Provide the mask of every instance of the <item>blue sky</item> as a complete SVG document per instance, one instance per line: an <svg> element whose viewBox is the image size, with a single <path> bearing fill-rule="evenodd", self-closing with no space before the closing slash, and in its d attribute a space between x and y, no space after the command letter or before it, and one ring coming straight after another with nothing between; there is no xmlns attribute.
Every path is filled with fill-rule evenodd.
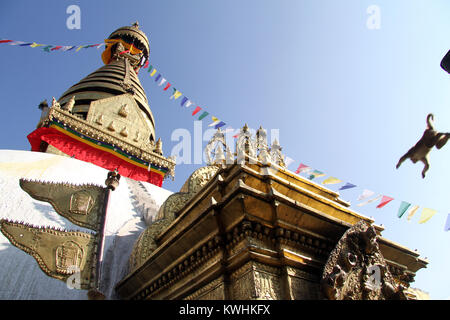
<svg viewBox="0 0 450 320"><path fill-rule="evenodd" d="M397 161L422 135L427 113L434 112L436 129L450 132L450 76L439 67L440 60L450 48L450 4L447 0L413 1L302 1L229 0L225 1L190 0L142 1L74 1L0 1L0 38L57 45L78 45L99 43L117 28L138 21L150 40L150 61L170 82L198 105L236 129L246 123L253 128L279 129L284 154L296 160L289 168L294 171L300 162L359 187L341 192L342 198L351 202L357 212L375 218L376 223L385 225L384 236L419 252L430 261L429 268L418 271L414 285L426 291L435 299L450 298L450 281L448 277L450 233L442 231L450 208L448 197L450 145L431 152L431 167L425 180L420 175L423 166L406 161L399 170L394 169ZM101 51L93 48L72 52L45 53L39 48L18 47L0 44L1 91L0 99L4 112L0 134L0 149L30 150L26 135L34 129L40 116L37 106L41 100L59 96L69 87L101 66ZM140 77L156 120L156 136L162 138L164 152L168 155L177 142L171 140L172 131L180 127L193 132L192 110L180 108L145 72L141 72ZM423 225L417 223L419 214L411 222L395 217L401 200L438 210L437 214ZM396 198L383 209L375 209L376 203L356 208L356 199L364 188ZM175 181L166 181L164 187L176 192L197 165L177 165ZM81 30L68 30L66 8L74 3L81 8ZM365 24L370 15L365 11L371 4L380 7L380 29L370 31ZM340 185L332 185L330 189L337 190Z"/></svg>

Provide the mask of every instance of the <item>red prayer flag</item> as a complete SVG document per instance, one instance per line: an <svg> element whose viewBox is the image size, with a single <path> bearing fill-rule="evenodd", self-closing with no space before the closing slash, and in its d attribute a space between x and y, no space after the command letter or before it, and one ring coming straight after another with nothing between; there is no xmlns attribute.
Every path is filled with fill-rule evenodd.
<svg viewBox="0 0 450 320"><path fill-rule="evenodd" d="M297 174L299 174L300 173L302 169L309 168L309 167L303 164L300 164L296 171L294 172Z"/></svg>
<svg viewBox="0 0 450 320"><path fill-rule="evenodd" d="M51 51L57 50L63 47L61 46L57 46L53 48L52 47Z"/></svg>
<svg viewBox="0 0 450 320"><path fill-rule="evenodd" d="M0 43L5 43L12 42L12 40L0 40Z"/></svg>
<svg viewBox="0 0 450 320"><path fill-rule="evenodd" d="M384 195L383 195L382 199L380 203L376 208L381 208L383 207L388 203L393 200L395 199Z"/></svg>
<svg viewBox="0 0 450 320"><path fill-rule="evenodd" d="M198 105L195 110L192 112L192 116L193 116L198 113L201 109Z"/></svg>
<svg viewBox="0 0 450 320"><path fill-rule="evenodd" d="M171 85L169 82L163 90L166 91Z"/></svg>

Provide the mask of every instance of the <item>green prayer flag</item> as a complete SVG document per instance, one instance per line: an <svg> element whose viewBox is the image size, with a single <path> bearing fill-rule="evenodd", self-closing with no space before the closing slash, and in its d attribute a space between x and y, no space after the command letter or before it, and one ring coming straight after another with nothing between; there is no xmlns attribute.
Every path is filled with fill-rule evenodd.
<svg viewBox="0 0 450 320"><path fill-rule="evenodd" d="M402 201L399 208L398 213L398 218L401 218L407 210L411 205L411 204L404 201Z"/></svg>
<svg viewBox="0 0 450 320"><path fill-rule="evenodd" d="M47 46L41 49L48 52L50 52L50 48L54 47L52 45L48 45L50 46Z"/></svg>
<svg viewBox="0 0 450 320"><path fill-rule="evenodd" d="M204 112L199 116L198 120L201 120L206 117L209 113L208 112Z"/></svg>

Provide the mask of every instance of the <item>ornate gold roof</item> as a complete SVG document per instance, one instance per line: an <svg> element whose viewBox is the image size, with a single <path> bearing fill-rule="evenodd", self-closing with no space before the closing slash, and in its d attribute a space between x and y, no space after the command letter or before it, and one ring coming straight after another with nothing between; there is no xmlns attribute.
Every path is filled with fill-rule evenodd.
<svg viewBox="0 0 450 320"><path fill-rule="evenodd" d="M137 22L131 26L120 27L107 38L111 40L119 40L122 42L108 43L102 57L107 53L107 64L90 74L68 89L58 100L59 104L64 108L74 96L75 101L71 106L72 113L82 119L86 119L88 113L92 102L103 99L128 93L132 95L138 106L148 120L151 128L150 140L155 143L156 139L154 131L155 121L152 113L144 90L138 78L137 73L143 61L148 58L149 50L149 44L147 36L139 28ZM133 45L133 47L138 49L138 53L125 52L124 46Z"/></svg>

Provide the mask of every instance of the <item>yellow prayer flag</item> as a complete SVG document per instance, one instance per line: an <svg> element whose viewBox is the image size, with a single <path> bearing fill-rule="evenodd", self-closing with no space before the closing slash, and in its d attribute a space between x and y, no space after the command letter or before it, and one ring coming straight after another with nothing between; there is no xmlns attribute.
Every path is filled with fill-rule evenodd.
<svg viewBox="0 0 450 320"><path fill-rule="evenodd" d="M35 47L43 46L45 44L38 44L34 42L29 46L34 48Z"/></svg>
<svg viewBox="0 0 450 320"><path fill-rule="evenodd" d="M175 90L174 94L169 98L172 99L172 98L176 100L177 99L182 95L182 93L175 89Z"/></svg>
<svg viewBox="0 0 450 320"><path fill-rule="evenodd" d="M154 76L157 70L155 69L153 69L153 70L150 74L151 77Z"/></svg>
<svg viewBox="0 0 450 320"><path fill-rule="evenodd" d="M323 185L330 184L334 184L342 182L340 179L334 177L330 177L328 178L323 181L322 182Z"/></svg>
<svg viewBox="0 0 450 320"><path fill-rule="evenodd" d="M77 52L82 48L86 46L84 45L80 46L78 46L77 50L76 48L76 52Z"/></svg>
<svg viewBox="0 0 450 320"><path fill-rule="evenodd" d="M407 218L408 221L410 221L415 213L416 213L419 208L419 207L420 206L416 205L412 207L411 208L409 211Z"/></svg>
<svg viewBox="0 0 450 320"><path fill-rule="evenodd" d="M217 117L213 116L212 117L212 121L214 121L210 124L209 125L210 127L213 126L217 125L220 121Z"/></svg>
<svg viewBox="0 0 450 320"><path fill-rule="evenodd" d="M418 224L422 224L428 221L435 214L436 214L437 211L429 208L423 208Z"/></svg>

